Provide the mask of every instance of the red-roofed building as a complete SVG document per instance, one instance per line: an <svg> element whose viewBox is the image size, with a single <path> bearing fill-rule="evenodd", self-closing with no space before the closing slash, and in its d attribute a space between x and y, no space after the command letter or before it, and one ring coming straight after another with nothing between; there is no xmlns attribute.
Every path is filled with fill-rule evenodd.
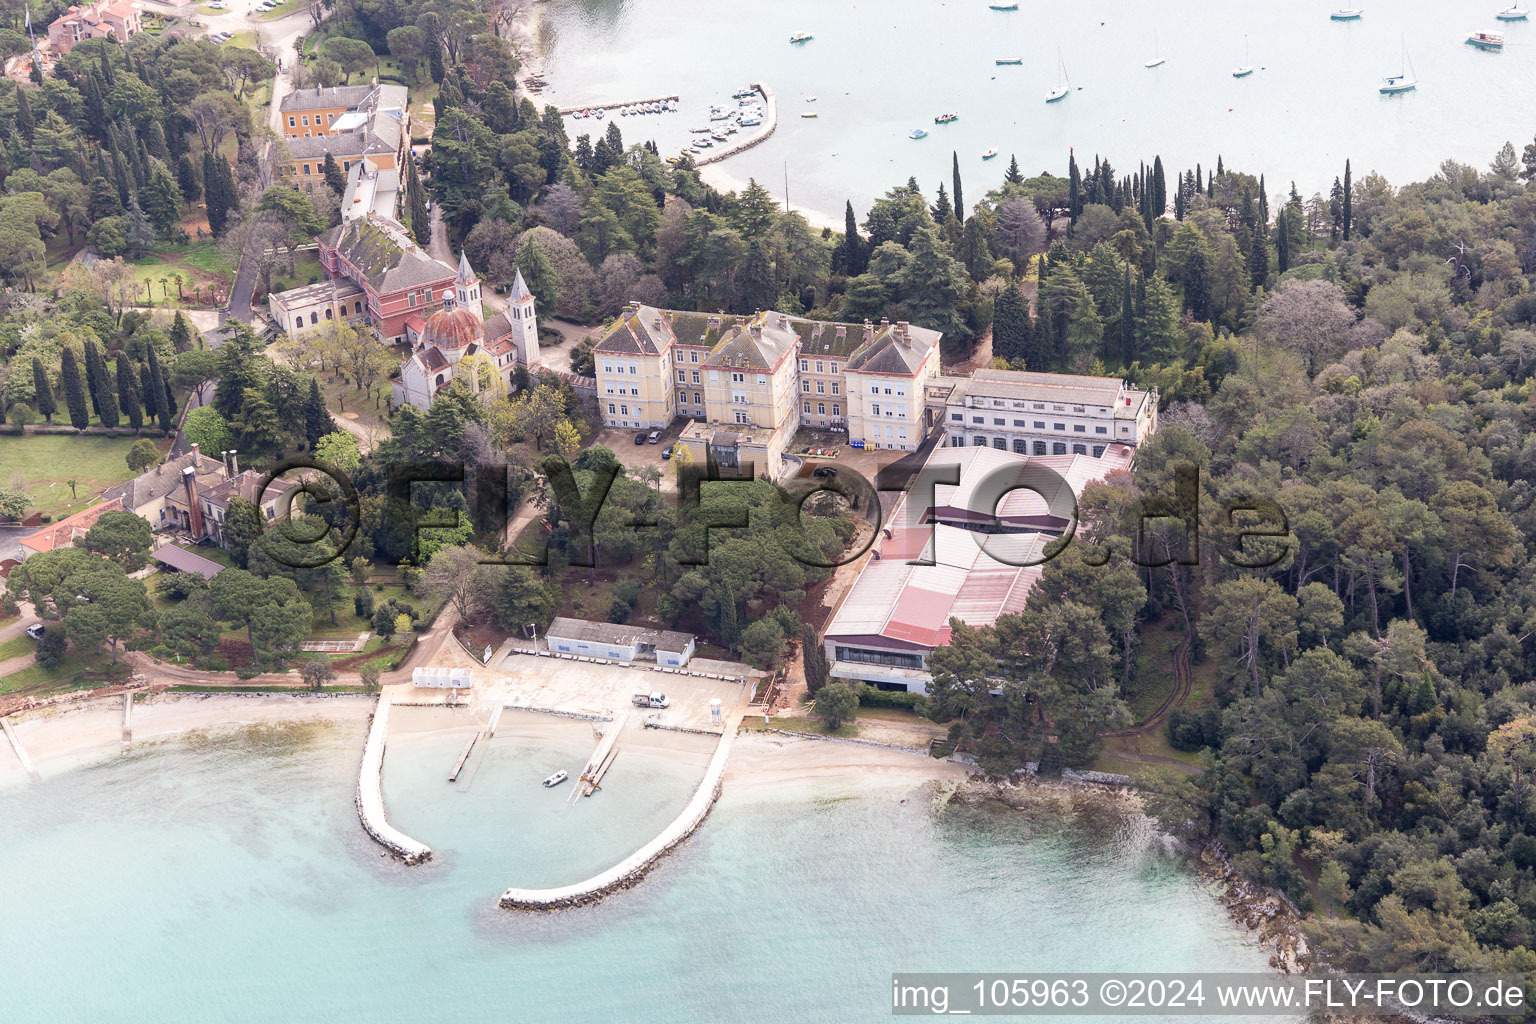
<svg viewBox="0 0 1536 1024"><path fill-rule="evenodd" d="M51 52L60 57L68 54L75 44L84 39L111 37L124 44L133 36L142 31L142 24L137 4L127 0L100 0L96 3L70 7L47 28Z"/></svg>
<svg viewBox="0 0 1536 1024"><path fill-rule="evenodd" d="M121 498L113 498L87 508L55 523L50 524L23 538L19 542L23 549L23 560L33 555L72 545L76 538L85 534L105 512L124 509Z"/></svg>

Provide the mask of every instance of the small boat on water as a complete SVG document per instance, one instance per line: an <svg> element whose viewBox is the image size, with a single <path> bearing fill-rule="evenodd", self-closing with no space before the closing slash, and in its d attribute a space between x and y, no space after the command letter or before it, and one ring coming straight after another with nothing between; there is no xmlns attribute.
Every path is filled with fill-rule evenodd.
<svg viewBox="0 0 1536 1024"><path fill-rule="evenodd" d="M606 115L606 108L598 108L595 112L593 116L599 119L603 119Z"/></svg>
<svg viewBox="0 0 1536 1024"><path fill-rule="evenodd" d="M696 127L690 128L690 132L696 134L706 134L710 132L710 128L700 126L702 127Z"/></svg>
<svg viewBox="0 0 1536 1024"><path fill-rule="evenodd" d="M1045 97L1045 103L1054 103L1066 98L1070 91L1070 82L1060 50L1058 50L1059 79L1057 87L1049 91Z"/></svg>
<svg viewBox="0 0 1536 1024"><path fill-rule="evenodd" d="M743 117L739 122L742 127L753 127L758 126L762 123L759 117Z"/></svg>
<svg viewBox="0 0 1536 1024"><path fill-rule="evenodd" d="M1529 9L1521 7L1518 3L1500 11L1495 15L1498 20L1507 22L1516 21L1523 21L1527 19L1529 15Z"/></svg>
<svg viewBox="0 0 1536 1024"><path fill-rule="evenodd" d="M818 112L811 112L803 112L799 115L803 118L810 119L814 119L818 117Z"/></svg>
<svg viewBox="0 0 1536 1024"><path fill-rule="evenodd" d="M1154 57L1143 64L1146 69L1155 68L1165 63L1165 59L1160 56L1160 44L1158 40L1158 33L1154 30Z"/></svg>
<svg viewBox="0 0 1536 1024"><path fill-rule="evenodd" d="M1398 75L1384 77L1378 91L1382 94L1399 94L1414 90L1417 84L1416 75L1406 48L1406 43L1404 38L1402 50L1402 65Z"/></svg>
<svg viewBox="0 0 1536 1024"><path fill-rule="evenodd" d="M989 160L993 158L997 155L997 150L990 148L983 152L982 157L983 160Z"/></svg>
<svg viewBox="0 0 1536 1024"><path fill-rule="evenodd" d="M959 114L950 112L937 115L934 119L934 124L946 124L958 120Z"/></svg>
<svg viewBox="0 0 1536 1024"><path fill-rule="evenodd" d="M804 98L806 103L813 103L817 101L817 97L814 95L806 95Z"/></svg>
<svg viewBox="0 0 1536 1024"><path fill-rule="evenodd" d="M755 90L748 88L742 88L732 93L732 98L740 99L747 98L751 98L756 96Z"/></svg>
<svg viewBox="0 0 1536 1024"><path fill-rule="evenodd" d="M1017 11L1020 5L1016 2L1010 3L993 3L989 4L989 8L994 11L1009 12Z"/></svg>
<svg viewBox="0 0 1536 1024"><path fill-rule="evenodd" d="M928 133L924 128L915 128L909 134L909 138L915 140L919 140L927 137Z"/></svg>
<svg viewBox="0 0 1536 1024"><path fill-rule="evenodd" d="M1022 57L1007 57L1005 58L997 58L995 62L998 66L1011 65L1022 65Z"/></svg>
<svg viewBox="0 0 1536 1024"><path fill-rule="evenodd" d="M1503 34L1484 30L1479 30L1470 33L1466 41L1470 45L1483 49L1492 50L1502 50L1505 40Z"/></svg>
<svg viewBox="0 0 1536 1024"><path fill-rule="evenodd" d="M1254 74L1254 68L1249 62L1248 38L1245 34L1245 56L1244 63L1233 69L1232 73L1232 77L1237 78L1243 78Z"/></svg>
<svg viewBox="0 0 1536 1024"><path fill-rule="evenodd" d="M564 782L568 777L568 771L561 770L554 773L543 780L542 785L546 788L552 788Z"/></svg>
<svg viewBox="0 0 1536 1024"><path fill-rule="evenodd" d="M1344 8L1333 11L1330 15L1330 19L1334 21L1350 21L1362 19L1363 14L1363 9L1353 8Z"/></svg>
<svg viewBox="0 0 1536 1024"><path fill-rule="evenodd" d="M813 39L812 34L801 32L791 36L789 41L793 44L797 44L807 42Z"/></svg>
<svg viewBox="0 0 1536 1024"><path fill-rule="evenodd" d="M717 131L712 133L710 137L717 142L724 142L728 140L728 137L726 133L722 131Z"/></svg>

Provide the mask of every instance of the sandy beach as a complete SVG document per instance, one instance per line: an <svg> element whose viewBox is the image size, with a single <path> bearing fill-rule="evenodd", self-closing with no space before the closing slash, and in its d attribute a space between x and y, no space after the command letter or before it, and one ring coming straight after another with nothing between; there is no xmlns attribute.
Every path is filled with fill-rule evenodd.
<svg viewBox="0 0 1536 1024"><path fill-rule="evenodd" d="M135 746L193 732L229 729L286 722L362 721L372 712L376 698L367 695L326 697L280 694L241 696L225 694L164 694L141 700L134 706L132 724ZM121 750L122 703L120 696L11 716L10 725L40 774L45 777L76 767L87 760ZM9 742L0 737L0 789L27 782L26 775Z"/></svg>
<svg viewBox="0 0 1536 1024"><path fill-rule="evenodd" d="M775 734L751 733L737 737L725 774L725 793L764 793L776 789L796 791L805 783L822 783L835 786L838 792L848 794L892 787L914 787L930 781L962 781L968 776L965 765L893 750L842 743L802 739Z"/></svg>
<svg viewBox="0 0 1536 1024"><path fill-rule="evenodd" d="M729 159L699 168L700 179L722 193L738 192L746 188L749 182L731 173ZM809 209L792 203L789 211L800 214L812 228L819 230L825 228L841 232L845 225L842 217L834 217L825 211ZM761 185L782 205L784 200L782 187L776 188L771 182L761 181Z"/></svg>

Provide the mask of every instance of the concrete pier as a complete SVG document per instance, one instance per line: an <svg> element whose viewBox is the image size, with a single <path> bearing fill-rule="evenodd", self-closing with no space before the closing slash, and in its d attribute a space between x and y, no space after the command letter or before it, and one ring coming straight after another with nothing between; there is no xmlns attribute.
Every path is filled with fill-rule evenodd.
<svg viewBox="0 0 1536 1024"><path fill-rule="evenodd" d="M577 884L547 889L508 888L499 898L499 905L505 909L548 910L585 905L598 902L611 892L629 888L638 882L656 861L687 838L701 825L721 791L724 772L740 717L734 717L717 747L698 788L683 811L656 837L614 867Z"/></svg>
<svg viewBox="0 0 1536 1024"><path fill-rule="evenodd" d="M31 780L35 782L40 781L40 776L27 753L12 729L7 718L0 718L0 725L8 739L19 761Z"/></svg>
<svg viewBox="0 0 1536 1024"><path fill-rule="evenodd" d="M384 808L382 794L382 768L387 736L390 695L386 690L380 695L366 742L359 774L356 802L361 824L370 837L409 865L415 865L431 858L430 848L404 834L389 824Z"/></svg>
<svg viewBox="0 0 1536 1024"><path fill-rule="evenodd" d="M122 745L127 746L132 743L132 715L134 703L134 695L128 691L124 691L123 699Z"/></svg>
<svg viewBox="0 0 1536 1024"><path fill-rule="evenodd" d="M679 101L680 97L675 94L611 103L604 103L577 105L558 109L561 116L567 116L585 110L596 110L601 109L607 112L615 112L623 108L636 105L662 102Z"/></svg>
<svg viewBox="0 0 1536 1024"><path fill-rule="evenodd" d="M757 133L725 147L711 151L706 155L694 159L694 167L700 167L719 162L753 147L761 143L773 135L776 129L777 115L776 97L772 89L764 82L755 82L750 86L761 95L765 102L765 121Z"/></svg>

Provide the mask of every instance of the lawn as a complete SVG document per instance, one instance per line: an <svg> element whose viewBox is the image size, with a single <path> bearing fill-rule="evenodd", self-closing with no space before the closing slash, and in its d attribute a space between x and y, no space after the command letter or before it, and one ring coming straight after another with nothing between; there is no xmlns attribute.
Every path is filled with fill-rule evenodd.
<svg viewBox="0 0 1536 1024"><path fill-rule="evenodd" d="M286 264L280 268L274 268L271 274L270 292L280 292L288 289L318 282L322 276L318 253L314 251L305 251L296 254L294 262L294 272L288 273Z"/></svg>
<svg viewBox="0 0 1536 1024"><path fill-rule="evenodd" d="M117 666L108 665L108 655L70 650L62 659L58 668L51 671L35 664L0 679L0 694L35 688L45 688L51 691L76 688L88 688L122 681L131 674L131 667L121 659L121 651Z"/></svg>
<svg viewBox="0 0 1536 1024"><path fill-rule="evenodd" d="M215 289L227 295L234 275L234 261L212 239L190 243L185 246L171 246L131 262L141 289L135 301L145 301L144 284L150 285L148 304L167 306L196 306L212 300ZM178 287L176 279L179 274L183 283Z"/></svg>
<svg viewBox="0 0 1536 1024"><path fill-rule="evenodd" d="M35 650L35 642L29 637L23 634L0 643L0 662L31 653Z"/></svg>
<svg viewBox="0 0 1536 1024"><path fill-rule="evenodd" d="M128 468L124 457L137 439L132 437L110 438L93 436L28 434L20 437L8 436L0 443L0 485L9 488L18 476L24 483L23 489L33 497L34 511L60 518L86 506L104 489L131 478L134 474ZM73 495L67 483L71 478L77 483ZM170 441L159 441L162 452L168 448Z"/></svg>

